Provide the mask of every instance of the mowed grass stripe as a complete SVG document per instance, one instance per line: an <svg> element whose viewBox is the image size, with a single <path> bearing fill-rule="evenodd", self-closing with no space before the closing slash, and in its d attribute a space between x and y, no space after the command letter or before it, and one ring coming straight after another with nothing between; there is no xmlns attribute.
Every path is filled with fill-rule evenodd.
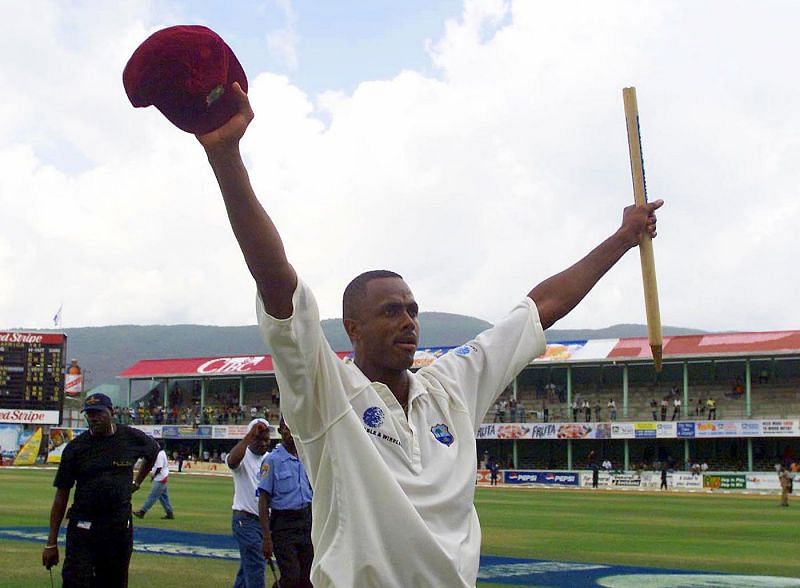
<svg viewBox="0 0 800 588"><path fill-rule="evenodd" d="M658 493L525 489L481 489L476 492L476 506L480 515L483 529L483 553L552 559L730 572L800 576L800 567L795 556L796 544L799 535L800 512L796 509L780 509L777 496Z"/></svg>
<svg viewBox="0 0 800 588"><path fill-rule="evenodd" d="M526 558L800 577L800 560L797 556L797 541L800 536L800 500L790 508L779 508L778 497L726 494L538 489L480 488L476 490L476 505L483 529L483 554ZM229 535L233 484L231 478L176 474L170 478L170 494L178 519L162 522L159 504L136 526ZM131 587L159 585L182 588L231 584L239 563L134 553L131 568ZM0 486L3 498L0 502L0 526L46 526L54 491L52 483L56 470L0 468ZM0 584L19 587L50 585L40 561L41 545L0 539L0 568L10 573ZM149 481L134 497L134 508L142 505L149 489Z"/></svg>

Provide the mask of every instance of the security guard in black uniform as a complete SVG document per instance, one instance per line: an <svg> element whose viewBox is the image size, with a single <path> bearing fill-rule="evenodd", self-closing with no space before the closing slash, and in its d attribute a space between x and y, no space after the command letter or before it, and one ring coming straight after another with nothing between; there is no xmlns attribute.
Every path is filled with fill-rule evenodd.
<svg viewBox="0 0 800 588"><path fill-rule="evenodd" d="M280 572L280 582L275 584L281 588L311 587L310 572L313 555L311 536L311 508L312 490L303 465L298 457L294 441L285 422L281 417L279 428L282 442L264 458L261 469L262 477L257 490L259 498L259 516L263 532L263 550L265 558L270 559L274 553Z"/></svg>
<svg viewBox="0 0 800 588"><path fill-rule="evenodd" d="M69 511L64 564L62 572L63 588L123 588L127 585L128 569L133 547L133 532L131 520L131 494L137 490L153 466L159 447L155 440L139 430L113 422L113 403L107 395L97 393L86 397L84 407L89 429L70 442L64 449L54 483L56 493L51 510L48 540L42 554L43 565L49 569L59 563L58 532L65 514L72 486L76 487L73 503ZM133 468L140 457L145 459L134 481Z"/></svg>

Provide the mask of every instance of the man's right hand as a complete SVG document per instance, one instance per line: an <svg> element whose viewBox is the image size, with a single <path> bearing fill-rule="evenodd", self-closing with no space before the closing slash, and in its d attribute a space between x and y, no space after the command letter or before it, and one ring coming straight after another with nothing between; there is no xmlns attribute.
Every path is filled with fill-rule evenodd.
<svg viewBox="0 0 800 588"><path fill-rule="evenodd" d="M196 136L207 152L211 152L217 149L232 146L236 146L254 117L254 114L249 102L247 95L241 88L238 82L233 82L231 90L234 94L239 110L235 115L222 126L208 133Z"/></svg>
<svg viewBox="0 0 800 588"><path fill-rule="evenodd" d="M256 439L260 435L268 429L262 422L256 422L250 430L246 433L245 439L248 443L248 444Z"/></svg>
<svg viewBox="0 0 800 588"><path fill-rule="evenodd" d="M43 566L47 568L48 570L59 563L59 553L57 545L49 548L44 548L42 555L42 560Z"/></svg>
<svg viewBox="0 0 800 588"><path fill-rule="evenodd" d="M262 543L262 551L265 559L271 559L273 554L273 545L271 537L264 537Z"/></svg>

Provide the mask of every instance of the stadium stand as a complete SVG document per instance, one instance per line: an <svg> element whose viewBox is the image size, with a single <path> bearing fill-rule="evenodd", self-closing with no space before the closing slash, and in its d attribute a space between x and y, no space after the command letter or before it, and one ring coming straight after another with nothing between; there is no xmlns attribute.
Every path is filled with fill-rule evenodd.
<svg viewBox="0 0 800 588"><path fill-rule="evenodd" d="M650 402L666 400L666 420L672 420L676 395L681 401L679 421L694 423L708 420L708 399L716 403L716 420L800 419L800 331L709 334L665 338L663 373L654 374L646 338L550 343L545 354L526 368L501 396L502 418L492 408L483 423L564 423L572 421L571 402L577 400L592 406L591 422L609 422L608 401L616 402L617 423L645 424L654 420ZM157 386L132 402L138 422L153 422L156 418L185 420L181 424L239 424L250 418L253 407L257 414L277 419L279 401L271 392L276 385L270 356L142 360L122 372L119 376L141 385ZM784 460L800 447L797 435L768 435L743 437L703 438L690 435L677 438L673 429L672 436L649 439L645 435L628 438L478 439L479 454L486 452L520 467L558 468L587 466L590 452L618 467L651 468L666 461L679 468L689 468L689 462L705 462L712 468L745 469ZM419 367L450 348L421 349ZM224 449L225 440L205 442ZM586 423L584 412L576 420ZM165 402L164 389L171 390ZM659 406L656 419L662 419Z"/></svg>

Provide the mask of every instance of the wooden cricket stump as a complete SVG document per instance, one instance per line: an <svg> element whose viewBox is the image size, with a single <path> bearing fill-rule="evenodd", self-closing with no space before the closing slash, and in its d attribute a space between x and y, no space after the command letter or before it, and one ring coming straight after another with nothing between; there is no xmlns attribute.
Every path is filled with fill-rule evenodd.
<svg viewBox="0 0 800 588"><path fill-rule="evenodd" d="M642 238L639 247L649 342L656 372L661 372L662 366L663 342L653 245L650 235L645 233ZM623 88L623 98L627 129L629 152L635 204L643 207L647 202L647 194L640 131L638 107L636 92L634 87Z"/></svg>

